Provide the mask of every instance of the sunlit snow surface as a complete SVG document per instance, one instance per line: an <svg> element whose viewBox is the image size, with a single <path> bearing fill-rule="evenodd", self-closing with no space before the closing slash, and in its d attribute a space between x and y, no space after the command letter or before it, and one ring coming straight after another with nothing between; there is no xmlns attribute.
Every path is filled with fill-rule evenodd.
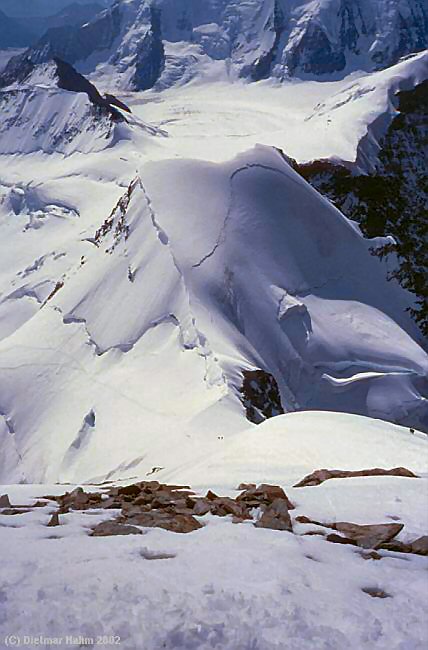
<svg viewBox="0 0 428 650"><path fill-rule="evenodd" d="M154 467L161 468L156 478L231 495L241 481L281 483L301 513L316 519L373 523L404 522L400 540L409 541L428 532L426 497L427 456L425 436L378 420L336 413L289 413L257 427L248 424L238 393L244 368L264 367L277 377L285 408L341 410L405 422L424 422L427 359L418 342L418 331L405 312L412 298L386 277L388 266L370 255L371 242L295 173L275 146L301 162L321 157L345 159L368 169L376 156L377 138L393 117L392 93L424 79L424 54L379 73L356 73L338 82L230 83L213 67L212 79L161 92L118 93L134 110L126 125L95 119L85 98L54 88L49 66L4 101L0 131L0 481L14 503L71 488L50 483L144 478ZM47 529L50 507L14 517L0 516L0 645L4 634L53 636L115 634L129 650L187 649L208 650L334 649L418 650L426 647L428 636L424 615L427 592L426 558L391 555L379 561L365 560L353 549L306 537L208 518L204 529L184 536L156 529L139 538L87 538L87 529L100 520L99 514L69 513L60 529ZM331 481L318 487L292 490L293 483L319 468L357 469L403 465L426 478L414 479L380 477ZM133 188L122 220L119 207L102 236L97 234L129 187ZM101 91L116 91L106 69L93 76ZM141 548L177 555L170 560L148 561ZM390 598L371 598L362 588L384 589Z"/></svg>
<svg viewBox="0 0 428 650"><path fill-rule="evenodd" d="M313 647L332 650L424 650L428 637L425 607L427 592L427 558L381 551L382 560L363 559L360 549L330 543L317 536L304 536L305 525L294 523L295 534L254 528L251 522L233 525L231 518L201 517L204 528L186 535L148 528L143 536L88 538L91 527L115 513L73 512L61 516L62 527L46 528L52 506L14 517L0 516L0 544L2 559L0 590L0 637L8 634L52 637L114 635L121 636L120 647L132 650L210 650L215 647L224 650L306 650ZM355 416L318 413L282 415L255 429L241 433L232 441L217 441L217 449L197 465L158 475L163 480L178 482L193 479L192 485L203 493L208 485L219 493L234 496L240 480L279 482L296 505L292 518L302 514L323 521L350 521L361 524L402 522L405 526L398 538L406 542L426 533L428 525L426 502L428 458L425 436L396 426ZM292 489L294 482L320 466L353 469L376 465L391 467L402 464L425 478L372 477L330 480L320 486ZM30 499L71 489L70 485L2 486L15 503L28 503ZM363 589L383 590L390 596L383 599L370 597ZM169 559L146 559L167 553Z"/></svg>
<svg viewBox="0 0 428 650"><path fill-rule="evenodd" d="M0 130L0 227L2 246L0 261L0 433L4 450L0 462L0 477L5 481L88 480L112 475L120 478L124 467L131 466L143 474L154 466L175 468L178 448L189 463L207 454L219 434L230 436L248 426L238 396L243 368L264 367L277 378L286 410L313 408L348 411L425 427L427 357L417 343L419 333L405 311L412 299L395 283L386 281L388 264L373 257L358 230L295 173L277 149L255 144L274 145L303 161L328 153L354 160L358 143L373 123L390 120L392 91L410 86L423 78L425 55L419 55L384 72L332 82L299 82L283 84L195 83L174 90L120 95L134 110L127 123L114 124L94 115L85 97L57 89L51 65L40 66L23 86L2 91L6 120ZM109 230L97 241L96 235L132 182L132 192L121 223L119 207ZM93 426L84 424L90 412L95 414ZM376 128L369 137L373 151Z"/></svg>

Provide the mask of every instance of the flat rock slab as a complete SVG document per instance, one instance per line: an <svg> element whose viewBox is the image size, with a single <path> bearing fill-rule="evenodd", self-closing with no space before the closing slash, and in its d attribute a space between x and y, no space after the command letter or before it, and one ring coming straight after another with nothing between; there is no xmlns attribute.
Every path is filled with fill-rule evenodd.
<svg viewBox="0 0 428 650"><path fill-rule="evenodd" d="M323 469L317 470L303 478L300 482L293 486L296 488L300 487L317 486L329 479L338 478L366 477L369 476L397 476L411 478L417 478L419 477L409 470L403 467L399 467L388 470L378 468L352 471L340 470L333 470Z"/></svg>
<svg viewBox="0 0 428 650"><path fill-rule="evenodd" d="M344 539L357 546L367 549L377 549L383 544L393 539L403 528L404 524L388 524L366 525L360 525L347 522L337 522L339 523L326 524L326 527L336 530L344 535ZM329 541L337 541L330 538Z"/></svg>
<svg viewBox="0 0 428 650"><path fill-rule="evenodd" d="M172 514L164 512L152 511L151 512L143 513L133 516L126 520L127 523L145 527L158 527L178 533L190 533L203 527L201 523L196 520L192 515Z"/></svg>
<svg viewBox="0 0 428 650"><path fill-rule="evenodd" d="M99 524L92 530L91 536L95 537L116 536L136 534L143 534L141 530L137 527L120 523L113 521L107 521Z"/></svg>

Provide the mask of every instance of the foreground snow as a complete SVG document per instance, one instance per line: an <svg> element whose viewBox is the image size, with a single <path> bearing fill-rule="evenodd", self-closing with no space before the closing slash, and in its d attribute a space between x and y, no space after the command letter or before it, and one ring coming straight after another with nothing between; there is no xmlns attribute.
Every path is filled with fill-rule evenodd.
<svg viewBox="0 0 428 650"><path fill-rule="evenodd" d="M0 515L0 548L2 559L0 590L0 639L7 635L59 638L76 637L67 644L73 648L101 635L120 636L120 647L129 649L260 650L354 649L359 650L423 650L428 640L428 632L424 611L428 593L426 557L381 551L382 560L364 559L360 549L330 543L317 536L304 536L305 526L294 523L295 534L256 528L249 522L234 525L229 518L201 517L203 528L185 536L158 529L147 529L143 536L88 538L89 528L115 513L73 512L61 516L64 526L46 528L53 505L11 517ZM185 468L168 477L160 473L161 480L181 480L192 474L194 488L203 491L208 484L222 494L234 495L239 481L263 480L280 483L296 506L292 518L302 514L324 521L351 521L364 524L402 522L405 526L398 539L408 541L428 532L426 498L428 461L426 436L391 425L343 414L297 413L276 418L228 443L211 460L192 469ZM377 466L390 467L402 464L425 478L378 477L331 480L317 487L291 488L296 480L321 467L360 468ZM1 486L0 493L8 493L13 503L24 503L47 494L61 494L73 486L49 485ZM386 598L371 597L364 589L388 593Z"/></svg>

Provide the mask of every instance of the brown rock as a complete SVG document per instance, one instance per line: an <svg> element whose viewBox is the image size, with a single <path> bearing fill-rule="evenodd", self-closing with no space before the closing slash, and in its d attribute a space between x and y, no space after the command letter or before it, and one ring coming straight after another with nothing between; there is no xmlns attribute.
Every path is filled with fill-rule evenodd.
<svg viewBox="0 0 428 650"><path fill-rule="evenodd" d="M427 556L428 554L428 536L423 536L409 543L403 543L399 541L395 540L382 544L380 548L384 550L402 553L410 553Z"/></svg>
<svg viewBox="0 0 428 650"><path fill-rule="evenodd" d="M134 526L128 525L113 521L107 521L99 524L92 530L91 536L104 536L123 535L138 534L142 534L142 531Z"/></svg>
<svg viewBox="0 0 428 650"><path fill-rule="evenodd" d="M197 499L193 508L193 515L198 516L203 516L209 512L211 511L211 503L208 499L204 498L199 498L201 499Z"/></svg>
<svg viewBox="0 0 428 650"><path fill-rule="evenodd" d="M27 513L31 511L30 509L19 508L9 508L7 509L3 509L0 514L10 516L12 516Z"/></svg>
<svg viewBox="0 0 428 650"><path fill-rule="evenodd" d="M276 499L282 499L287 501L288 509L294 509L294 505L289 501L287 496L284 491L280 486L267 484L262 484L258 486L249 488L239 495L236 500L246 502L247 505L260 505L261 503L270 504Z"/></svg>
<svg viewBox="0 0 428 650"><path fill-rule="evenodd" d="M112 497L105 500L101 501L99 506L100 508L109 509L121 509L123 504L123 502L117 497Z"/></svg>
<svg viewBox="0 0 428 650"><path fill-rule="evenodd" d="M426 556L428 555L428 536L425 535L411 542L411 546L412 552L413 553Z"/></svg>
<svg viewBox="0 0 428 650"><path fill-rule="evenodd" d="M133 484L134 485L123 486L125 487L120 487L117 492L118 496L130 496L135 498L139 495L141 491L141 487L137 485Z"/></svg>
<svg viewBox="0 0 428 650"><path fill-rule="evenodd" d="M3 494L5 495L0 496L0 508L10 508L12 507L10 502L8 494Z"/></svg>
<svg viewBox="0 0 428 650"><path fill-rule="evenodd" d="M52 516L47 525L48 527L52 527L59 526L60 524L58 512L55 512Z"/></svg>
<svg viewBox="0 0 428 650"><path fill-rule="evenodd" d="M392 540L392 541L382 544L379 548L383 550L402 553L411 553L412 549L410 544L406 544L400 541L396 540Z"/></svg>
<svg viewBox="0 0 428 650"><path fill-rule="evenodd" d="M152 511L151 512L138 514L128 519L128 523L146 527L157 527L179 533L188 533L203 527L192 515L175 514L171 514L164 511Z"/></svg>
<svg viewBox="0 0 428 650"><path fill-rule="evenodd" d="M376 560L380 560L382 559L382 555L381 555L375 551L362 551L361 553L361 557L366 560L371 560L369 559Z"/></svg>
<svg viewBox="0 0 428 650"><path fill-rule="evenodd" d="M207 493L205 498L211 501L220 498L215 493L210 490Z"/></svg>
<svg viewBox="0 0 428 650"><path fill-rule="evenodd" d="M327 525L317 521L318 520L313 520L304 515L300 515L296 517L295 521L299 523L319 526L328 527Z"/></svg>
<svg viewBox="0 0 428 650"><path fill-rule="evenodd" d="M228 497L220 497L214 501L211 512L215 515L220 516L224 516L231 515L245 519L249 518L246 509L243 505Z"/></svg>
<svg viewBox="0 0 428 650"><path fill-rule="evenodd" d="M362 591L372 597L376 598L380 598L382 599L392 597L392 596L383 590L375 587L367 587L362 589Z"/></svg>
<svg viewBox="0 0 428 650"><path fill-rule="evenodd" d="M352 471L340 470L333 470L323 469L317 470L303 478L303 479L293 487L298 487L317 486L329 479L338 478L363 477L368 476L398 476L412 478L417 478L419 477L409 470L403 467L400 467L387 470L379 468Z"/></svg>
<svg viewBox="0 0 428 650"><path fill-rule="evenodd" d="M254 488L256 488L256 484L254 483L242 483L238 486L237 490L239 491L248 490Z"/></svg>
<svg viewBox="0 0 428 650"><path fill-rule="evenodd" d="M278 530L292 531L291 519L288 510L288 500L286 499L276 498L273 503L266 507L260 519L255 524L256 527Z"/></svg>
<svg viewBox="0 0 428 650"><path fill-rule="evenodd" d="M326 526L344 534L346 538L352 543L360 547L367 549L378 549L383 544L393 539L403 528L404 524L388 524L366 525L359 525L347 522L338 522L333 524L326 524ZM327 540L334 541L330 539L328 535Z"/></svg>
<svg viewBox="0 0 428 650"><path fill-rule="evenodd" d="M333 533L328 535L327 536L326 538L328 542L337 543L347 545L355 545L354 541L347 537L343 537L339 535Z"/></svg>
<svg viewBox="0 0 428 650"><path fill-rule="evenodd" d="M132 505L135 506L146 506L151 503L152 499L152 496L147 494L142 493L137 497L133 500Z"/></svg>

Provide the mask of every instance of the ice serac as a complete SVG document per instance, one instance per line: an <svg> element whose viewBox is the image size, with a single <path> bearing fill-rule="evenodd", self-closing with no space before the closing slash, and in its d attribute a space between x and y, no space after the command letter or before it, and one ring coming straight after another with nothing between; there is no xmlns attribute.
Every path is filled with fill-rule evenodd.
<svg viewBox="0 0 428 650"><path fill-rule="evenodd" d="M47 289L30 316L0 342L0 407L4 422L12 423L13 435L6 424L1 428L10 450L1 467L3 482L18 471L30 481L90 479L182 467L210 454L222 437L226 438L249 426L245 416L249 408L259 421L284 410L324 409L368 415L423 428L427 423L426 403L421 396L426 385L427 357L413 339L417 328L404 312L409 297L397 284L387 282L382 264L369 253L370 244L348 220L295 172L280 151L260 146L227 163L218 164L189 160L169 160L146 163L112 210L93 232L84 258L64 272L59 282ZM249 384L243 401L243 378Z"/></svg>
<svg viewBox="0 0 428 650"><path fill-rule="evenodd" d="M77 66L81 72L103 72L114 69L116 84L141 89L179 83L202 74L207 64L214 66L218 74L243 77L252 81L270 77L281 79L291 76L313 75L325 77L363 69L369 71L386 68L404 56L425 49L428 41L428 13L422 0L277 0L179 0L123 0L97 15L86 25L52 29L23 54L11 60L3 74L0 83L6 85L16 80L28 62L45 62L54 55Z"/></svg>

